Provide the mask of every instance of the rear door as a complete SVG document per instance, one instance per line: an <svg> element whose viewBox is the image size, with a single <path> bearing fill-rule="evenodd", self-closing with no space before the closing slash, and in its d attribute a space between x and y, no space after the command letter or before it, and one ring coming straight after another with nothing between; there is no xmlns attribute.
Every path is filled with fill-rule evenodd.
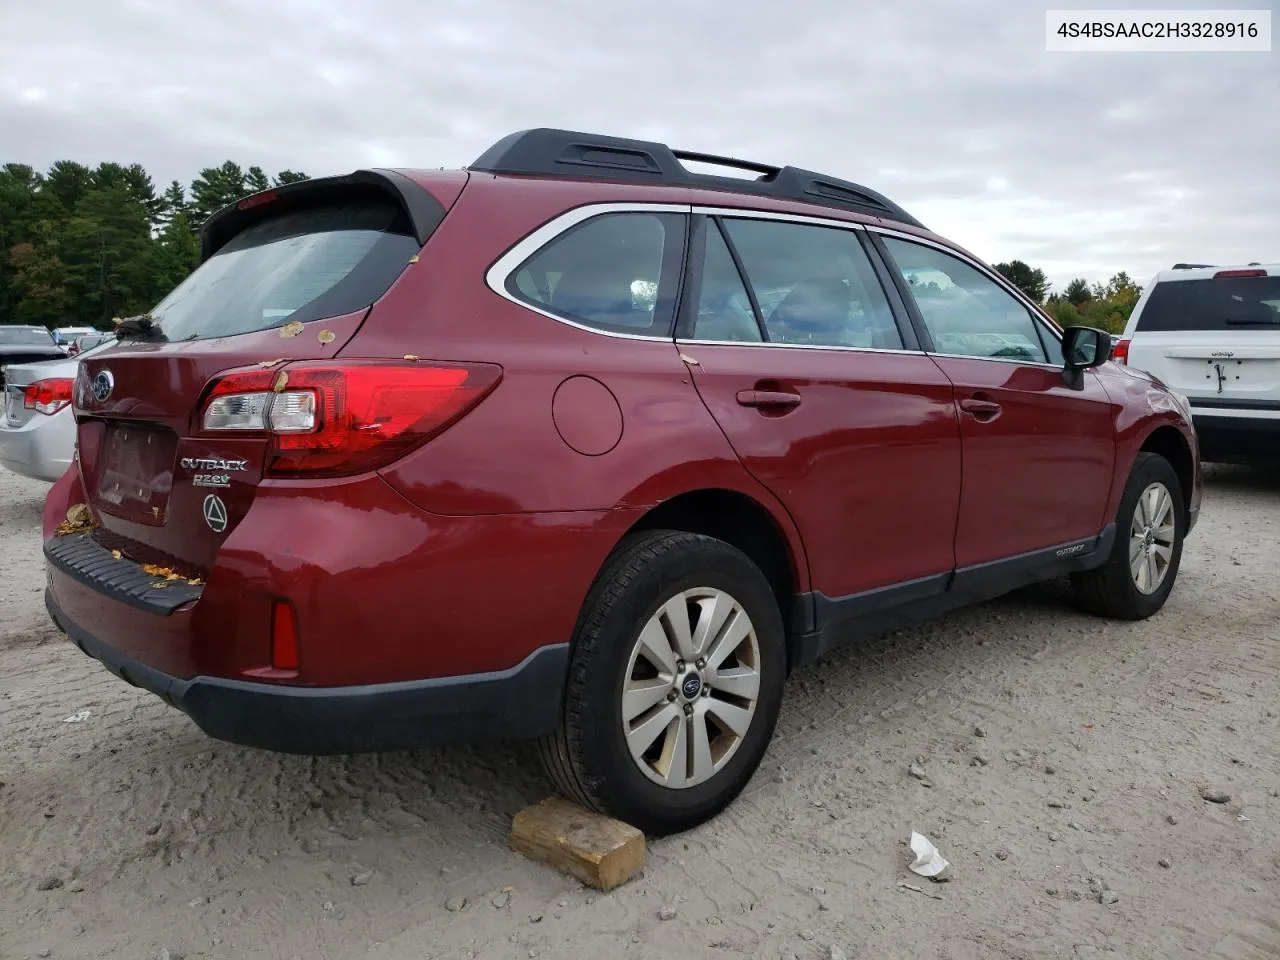
<svg viewBox="0 0 1280 960"><path fill-rule="evenodd" d="M1102 530L1115 462L1116 434L1111 401L1095 375L1087 370L1077 385L1069 386L1064 378L1060 342L1022 303L976 265L935 246L887 235L881 239L889 261L903 278L934 360L954 385L963 442L963 488L955 546L957 567L965 568L1093 538Z"/></svg>
<svg viewBox="0 0 1280 960"><path fill-rule="evenodd" d="M678 332L679 349L697 363L691 365L699 393L748 470L783 502L804 538L814 590L833 600L901 584L917 595L940 591L953 566L953 542L960 491L960 444L951 386L934 363L905 338L890 307L890 296L865 249L859 230L738 215L695 219L692 278ZM908 598L900 590L881 593L885 601Z"/></svg>
<svg viewBox="0 0 1280 960"><path fill-rule="evenodd" d="M240 367L261 379L289 361L330 359L353 337L371 306L401 275L445 210L417 185L365 177L312 181L253 198L216 216L205 228L206 256L201 266L166 297L136 329L121 328L117 344L85 356L80 366L73 398L78 426L78 461L86 492L100 520L99 540L137 560L164 564L188 575L200 575L211 563L224 536L246 512L262 475L268 441L260 430L201 437L199 407L213 378Z"/></svg>
<svg viewBox="0 0 1280 960"><path fill-rule="evenodd" d="M1196 416L1280 417L1280 269L1249 268L1236 270L1198 271L1187 279L1167 279L1154 284L1137 308L1127 361L1130 366L1150 372L1190 400Z"/></svg>

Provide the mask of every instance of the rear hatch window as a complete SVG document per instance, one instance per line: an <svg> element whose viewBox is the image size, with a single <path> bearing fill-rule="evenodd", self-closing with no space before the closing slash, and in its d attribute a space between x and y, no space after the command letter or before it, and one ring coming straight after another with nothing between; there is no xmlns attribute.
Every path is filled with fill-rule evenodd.
<svg viewBox="0 0 1280 960"><path fill-rule="evenodd" d="M1280 329L1280 276L1224 277L1162 282L1154 287L1138 319L1135 330L1145 332L1181 332Z"/></svg>
<svg viewBox="0 0 1280 960"><path fill-rule="evenodd" d="M289 211L254 224L238 234L173 291L151 312L166 340L175 341L231 336L346 314L368 307L386 291L420 248L402 208L393 202L363 199L357 202L331 202Z"/></svg>

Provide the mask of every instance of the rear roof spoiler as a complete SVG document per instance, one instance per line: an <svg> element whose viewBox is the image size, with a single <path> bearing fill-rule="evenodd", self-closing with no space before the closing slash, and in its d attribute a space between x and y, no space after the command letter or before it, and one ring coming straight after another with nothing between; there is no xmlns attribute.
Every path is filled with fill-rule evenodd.
<svg viewBox="0 0 1280 960"><path fill-rule="evenodd" d="M381 169L362 169L346 175L311 179L284 184L249 196L219 209L206 220L201 229L201 261L207 260L235 236L254 223L305 203L310 204L330 197L348 199L355 195L393 199L405 213L418 244L424 244L444 217L445 208L429 191L397 171Z"/></svg>

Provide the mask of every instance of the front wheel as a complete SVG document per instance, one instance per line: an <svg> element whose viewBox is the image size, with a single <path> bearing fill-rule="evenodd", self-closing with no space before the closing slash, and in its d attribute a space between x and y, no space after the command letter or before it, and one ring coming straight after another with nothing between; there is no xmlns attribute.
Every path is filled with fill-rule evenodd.
<svg viewBox="0 0 1280 960"><path fill-rule="evenodd" d="M1185 516L1183 493L1177 474L1170 463L1158 454L1142 452L1136 460L1124 492L1116 520L1117 536L1110 556L1103 567L1073 575L1072 582L1077 602L1086 610L1097 615L1116 619L1139 620L1152 616L1162 608L1171 591L1179 569L1185 533Z"/></svg>
<svg viewBox="0 0 1280 960"><path fill-rule="evenodd" d="M650 834L665 834L688 829L714 816L738 795L763 759L779 713L785 676L785 648L781 615L769 581L748 557L727 543L702 535L659 531L634 536L618 547L587 598L575 640L560 728L540 745L544 765L559 790L582 805L625 821Z"/></svg>

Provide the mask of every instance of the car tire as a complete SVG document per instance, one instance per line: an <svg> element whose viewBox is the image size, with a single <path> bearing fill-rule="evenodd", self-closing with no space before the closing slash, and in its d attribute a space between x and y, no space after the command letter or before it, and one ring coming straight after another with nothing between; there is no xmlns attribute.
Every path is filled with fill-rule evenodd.
<svg viewBox="0 0 1280 960"><path fill-rule="evenodd" d="M1106 563L1098 568L1073 575L1071 579L1076 601L1084 610L1099 616L1124 620L1144 620L1160 610L1166 602L1178 574L1186 529L1185 499L1177 473L1166 459L1155 453L1143 452L1138 455L1123 493L1116 519L1116 538Z"/></svg>
<svg viewBox="0 0 1280 960"><path fill-rule="evenodd" d="M561 722L556 732L539 743L542 761L558 790L584 807L620 819L649 834L664 835L689 829L715 816L739 794L755 772L771 740L781 703L786 669L784 629L777 599L765 575L745 554L721 540L688 532L656 531L630 536L614 550L586 599L575 634ZM682 614L688 633L679 632ZM647 734L656 736L645 751Z"/></svg>

